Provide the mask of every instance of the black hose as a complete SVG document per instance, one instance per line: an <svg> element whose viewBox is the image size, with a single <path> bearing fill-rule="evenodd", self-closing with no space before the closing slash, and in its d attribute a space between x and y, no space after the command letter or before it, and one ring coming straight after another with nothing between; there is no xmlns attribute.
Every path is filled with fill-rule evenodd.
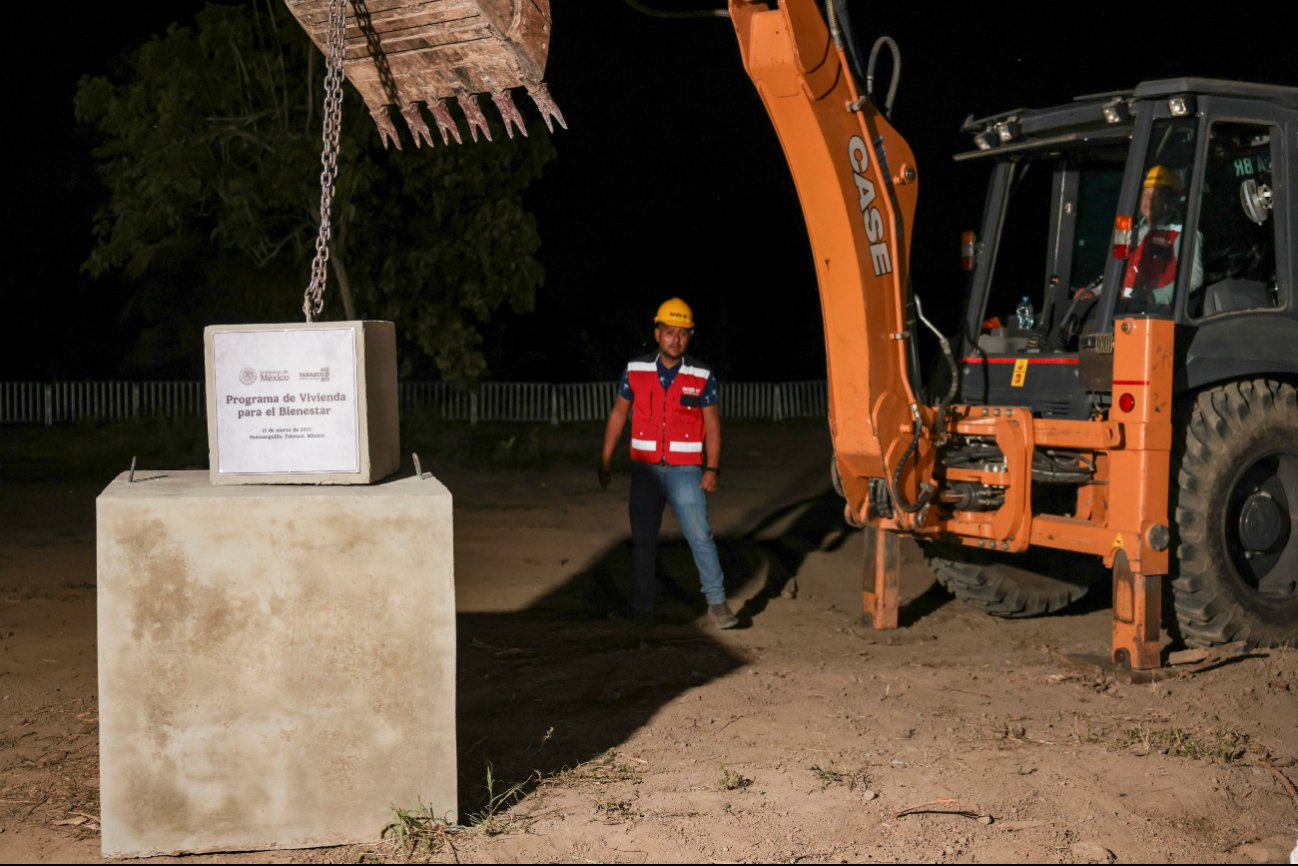
<svg viewBox="0 0 1298 866"><path fill-rule="evenodd" d="M901 492L900 483L901 472L907 462L917 449L922 431L922 423L918 418L913 422L912 431L912 438L906 450L900 458L894 471L891 483L891 492L893 500L899 509L908 514L916 513L926 506L934 490L934 486L926 482L921 484L919 495L914 503L909 503Z"/></svg>
<svg viewBox="0 0 1298 866"><path fill-rule="evenodd" d="M882 106L885 117L891 117L892 110L899 80L901 61L899 48L895 40L887 36L882 36L876 40L871 50L866 73L866 88L872 99L874 99L874 83L877 58L882 48L887 47L890 51L892 58L892 73L887 93L881 103L876 100L876 104Z"/></svg>
<svg viewBox="0 0 1298 866"><path fill-rule="evenodd" d="M839 28L843 36L843 47L846 52L851 72L858 84L863 90L867 77L867 65L861 53L851 22L846 0L827 0L832 6L830 11L837 20Z"/></svg>

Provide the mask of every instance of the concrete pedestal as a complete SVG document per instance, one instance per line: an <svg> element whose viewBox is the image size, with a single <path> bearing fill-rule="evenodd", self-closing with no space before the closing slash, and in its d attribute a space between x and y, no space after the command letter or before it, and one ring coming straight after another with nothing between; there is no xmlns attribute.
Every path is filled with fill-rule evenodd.
<svg viewBox="0 0 1298 866"><path fill-rule="evenodd" d="M451 495L436 479L408 479L366 487L212 486L206 472L137 473L137 483L118 477L97 500L98 618L102 848L104 856L308 847L375 840L392 817L392 807L424 805L453 821L456 809L455 638Z"/></svg>

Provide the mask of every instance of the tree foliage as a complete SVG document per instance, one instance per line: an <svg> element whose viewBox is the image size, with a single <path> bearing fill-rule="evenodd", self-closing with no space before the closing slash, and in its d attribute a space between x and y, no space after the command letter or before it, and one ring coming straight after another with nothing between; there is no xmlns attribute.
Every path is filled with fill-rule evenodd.
<svg viewBox="0 0 1298 866"><path fill-rule="evenodd" d="M243 6L207 5L189 27L175 24L124 57L119 78L84 77L74 102L78 119L96 128L102 139L94 151L107 195L94 224L96 244L84 266L93 276L118 272L130 281L142 321L202 318L227 321L297 317L307 281L319 220L323 59L280 2L260 0ZM346 84L330 259L339 267L331 275L327 313L339 313L338 291L350 284L358 318L392 318L405 342L426 352L446 379L470 384L485 374L481 329L504 305L517 312L529 311L544 274L534 255L540 243L535 221L522 205L523 192L554 153L543 126L534 123L530 138L482 143L386 152L356 91Z"/></svg>

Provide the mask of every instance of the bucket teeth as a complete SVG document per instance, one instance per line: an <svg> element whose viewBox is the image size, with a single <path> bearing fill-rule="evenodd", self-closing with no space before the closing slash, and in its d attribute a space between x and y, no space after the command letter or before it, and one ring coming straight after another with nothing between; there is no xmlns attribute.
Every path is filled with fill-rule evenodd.
<svg viewBox="0 0 1298 866"><path fill-rule="evenodd" d="M526 137L528 134L522 118L517 108L514 104L508 90L503 89L492 93L491 98L499 111L502 117L506 131L511 139L514 137L514 126Z"/></svg>
<svg viewBox="0 0 1298 866"><path fill-rule="evenodd" d="M485 117L477 100L477 95L473 93L465 93L457 97L461 108L466 117L474 143L478 140L479 129L488 141L492 141L492 137Z"/></svg>
<svg viewBox="0 0 1298 866"><path fill-rule="evenodd" d="M458 143L464 143L461 131L449 108L449 98L430 98L425 104L412 100L399 109L417 146L435 147L435 138L423 114L425 106L432 116L443 144L448 146L452 138ZM491 92L489 96L502 117L505 130L512 140L516 129L526 137L528 133L524 119L507 87ZM481 136L492 142L492 134L476 93L460 93L456 98L464 115L474 142ZM567 130L566 120L551 97L545 82L527 85L527 91L551 132L555 130L554 121ZM396 106L384 105L370 112L379 132L385 149L391 144L401 151L402 143L390 109Z"/></svg>
<svg viewBox="0 0 1298 866"><path fill-rule="evenodd" d="M564 130L568 128L566 122L548 90L547 86L543 81L535 85L528 86L528 92L541 114L550 132L554 132L552 117Z"/></svg>
<svg viewBox="0 0 1298 866"><path fill-rule="evenodd" d="M457 124L451 116L445 99L436 99L428 102L428 108L435 121L444 144L448 144L451 137L458 143L462 143L462 137Z"/></svg>
<svg viewBox="0 0 1298 866"><path fill-rule="evenodd" d="M400 138L386 106L381 106L371 111L371 116L378 128L385 150L390 142L395 145L398 150L402 149Z"/></svg>
<svg viewBox="0 0 1298 866"><path fill-rule="evenodd" d="M427 143L429 147L434 147L434 142L431 132L420 111L420 105L416 102L410 102L400 111L410 130L416 147L421 147L423 142Z"/></svg>

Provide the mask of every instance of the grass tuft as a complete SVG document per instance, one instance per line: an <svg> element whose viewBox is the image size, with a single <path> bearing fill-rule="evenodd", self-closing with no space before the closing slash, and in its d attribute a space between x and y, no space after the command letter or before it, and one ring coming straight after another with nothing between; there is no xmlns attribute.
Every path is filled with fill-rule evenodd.
<svg viewBox="0 0 1298 866"><path fill-rule="evenodd" d="M528 784L538 777L534 774L500 791L496 790L498 781L494 776L492 765L488 762L485 785L487 798L482 809L469 815L468 827L489 836L501 835L514 829L515 819L504 813L524 796Z"/></svg>
<svg viewBox="0 0 1298 866"><path fill-rule="evenodd" d="M867 777L864 769L848 772L838 771L831 766L827 767L822 767L818 765L813 765L810 770L820 782L822 790L833 784L846 784L849 790L854 790L858 785L865 786Z"/></svg>
<svg viewBox="0 0 1298 866"><path fill-rule="evenodd" d="M435 815L420 800L416 809L404 809L393 806L394 820L384 827L381 833L381 839L389 841L394 845L397 854L405 859L421 856L435 856L448 847L454 850L451 838L460 828Z"/></svg>
<svg viewBox="0 0 1298 866"><path fill-rule="evenodd" d="M721 769L721 774L718 780L717 785L720 790L744 790L753 784L753 779L744 776L740 773L723 766Z"/></svg>
<svg viewBox="0 0 1298 866"><path fill-rule="evenodd" d="M572 768L566 768L542 780L541 784L548 787L555 786L574 786L586 783L605 785L622 782L637 784L643 780L643 772L621 760L619 754L614 750L609 750L599 757Z"/></svg>
<svg viewBox="0 0 1298 866"><path fill-rule="evenodd" d="M1154 729L1142 724L1136 727L1124 729L1116 738L1117 745L1122 748L1133 749L1143 753L1155 752L1176 757L1228 764L1241 761L1249 749L1249 736L1231 727L1223 727L1207 733L1199 733L1180 728Z"/></svg>

